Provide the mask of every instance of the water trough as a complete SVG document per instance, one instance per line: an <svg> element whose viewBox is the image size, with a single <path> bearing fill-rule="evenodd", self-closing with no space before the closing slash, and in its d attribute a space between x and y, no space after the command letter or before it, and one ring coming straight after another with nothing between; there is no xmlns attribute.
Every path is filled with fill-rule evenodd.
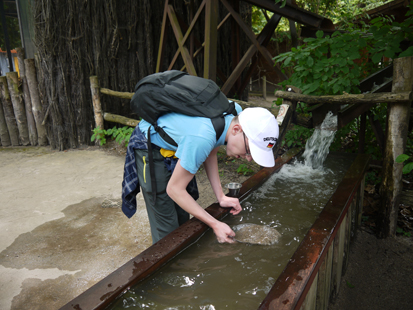
<svg viewBox="0 0 413 310"><path fill-rule="evenodd" d="M347 264L350 241L361 219L364 179L369 160L368 156L335 154L327 157L329 146L334 138L338 118L329 112L324 121L307 142L303 156L292 164L284 165L297 155L298 151L289 151L277 160L275 167L263 169L243 183L238 194L244 209L243 213L223 219L232 227L250 225L255 228L266 226L266 231L271 231L276 240L259 244L252 242L220 245L208 226L193 218L66 305L61 309L100 309L115 310L128 308L141 309L213 309L230 308L257 309L327 309L330 297L338 293L341 275ZM217 204L212 204L206 211L221 220L230 210L221 208ZM263 236L259 233L260 237L268 239L270 235ZM230 195L235 193L230 186Z"/></svg>
<svg viewBox="0 0 413 310"><path fill-rule="evenodd" d="M364 176L368 167L369 157L365 155L358 155L355 159L316 220L309 230L260 305L258 309L327 309L329 299L338 292L342 273L347 264L350 242L361 219L364 184ZM153 245L136 257L77 297L60 309L105 309L121 295L132 287L152 275L196 241L207 231L208 227L196 219L192 219L157 243ZM275 167L263 169L243 183L240 193L240 201L244 200L285 164L298 154L292 151L277 159ZM220 208L218 204L213 204L206 209L217 218L223 218L229 210Z"/></svg>

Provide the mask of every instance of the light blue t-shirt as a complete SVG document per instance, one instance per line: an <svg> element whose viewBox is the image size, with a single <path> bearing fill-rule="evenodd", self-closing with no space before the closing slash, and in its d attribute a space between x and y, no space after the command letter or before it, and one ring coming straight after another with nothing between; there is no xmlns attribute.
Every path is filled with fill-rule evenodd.
<svg viewBox="0 0 413 310"><path fill-rule="evenodd" d="M162 127L167 134L178 144L178 148L169 144L162 139L156 132L152 125L151 130L151 142L156 145L164 149L176 151L175 156L179 158L182 167L191 173L195 174L214 148L225 144L225 137L234 115L225 115L225 128L220 138L216 142L216 134L210 118L188 116L172 112L161 116L158 120L158 126ZM143 120L139 123L139 129L148 137L147 132L150 125L147 121ZM243 110L236 102L235 105L238 114Z"/></svg>

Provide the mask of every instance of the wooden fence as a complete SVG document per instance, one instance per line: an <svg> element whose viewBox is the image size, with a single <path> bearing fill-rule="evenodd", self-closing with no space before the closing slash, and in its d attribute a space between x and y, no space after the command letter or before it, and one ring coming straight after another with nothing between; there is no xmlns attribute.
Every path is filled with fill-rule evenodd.
<svg viewBox="0 0 413 310"><path fill-rule="evenodd" d="M24 51L21 47L17 49L20 78L18 72L10 72L5 75L0 77L1 99L0 104L0 138L1 146L22 146L34 145L46 146L48 143L41 103L39 93L34 59L24 59Z"/></svg>

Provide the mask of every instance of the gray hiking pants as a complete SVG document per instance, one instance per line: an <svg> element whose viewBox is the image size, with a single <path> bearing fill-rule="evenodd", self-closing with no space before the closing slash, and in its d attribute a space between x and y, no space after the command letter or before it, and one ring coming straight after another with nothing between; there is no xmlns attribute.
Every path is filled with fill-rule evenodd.
<svg viewBox="0 0 413 310"><path fill-rule="evenodd" d="M166 188L173 171L170 171L166 165L165 159L160 153L158 149L152 148L155 171L155 177L157 189L156 201L153 205L153 196L151 182L151 178L149 166L148 150L144 149L136 149L135 152L139 183L144 197L150 224L153 243L155 243L187 221L189 220L189 214L173 201L166 193ZM198 192L196 188L196 197L190 193L196 201Z"/></svg>

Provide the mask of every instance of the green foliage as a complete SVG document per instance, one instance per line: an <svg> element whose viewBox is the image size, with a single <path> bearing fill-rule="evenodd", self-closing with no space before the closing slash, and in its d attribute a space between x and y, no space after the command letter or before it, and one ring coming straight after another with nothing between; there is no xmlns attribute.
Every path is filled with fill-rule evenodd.
<svg viewBox="0 0 413 310"><path fill-rule="evenodd" d="M404 231L404 229L399 227L396 228L396 233L399 234L400 234L406 237L411 237L411 233L409 232Z"/></svg>
<svg viewBox="0 0 413 310"><path fill-rule="evenodd" d="M274 58L278 62L282 62L282 67L294 66L294 72L290 79L281 83L283 85L292 85L296 86L302 90L304 94L319 95L324 95L329 94L333 95L340 94L344 91L351 93L360 93L357 87L362 73L361 68L355 65L354 60L360 59L360 44L354 41L354 34L341 34L337 31L330 38L329 36L323 37L323 31L317 31L317 39L309 38L304 39L305 44L291 50Z"/></svg>
<svg viewBox="0 0 413 310"><path fill-rule="evenodd" d="M365 182L366 184L370 184L377 185L381 183L381 177L379 177L376 171L371 171L366 173L366 177Z"/></svg>
<svg viewBox="0 0 413 310"><path fill-rule="evenodd" d="M102 129L98 128L95 128L91 131L93 131L93 135L91 136L91 140L92 142L96 140L97 142L98 140L101 146L105 144L106 144L106 134L107 134L106 130Z"/></svg>
<svg viewBox="0 0 413 310"><path fill-rule="evenodd" d="M242 174L246 176L252 174L254 171L245 164L240 164L238 168L237 169L237 173Z"/></svg>
<svg viewBox="0 0 413 310"><path fill-rule="evenodd" d="M317 95L338 95L344 92L356 94L360 92L358 88L359 81L368 73L372 73L385 65L382 59L386 57L391 59L413 55L413 46L401 53L400 43L405 39L413 40L413 5L407 15L409 16L403 23L396 23L391 18L379 17L372 20L369 25L365 24L363 28L349 28L347 32L336 31L330 36L325 36L322 31L318 31L315 38L308 38L304 39L305 44L279 55L274 58L276 62L279 62L284 70L293 67L293 73L289 80L280 83L285 86L289 84L299 87L304 94Z"/></svg>
<svg viewBox="0 0 413 310"><path fill-rule="evenodd" d="M350 288L354 288L355 286L347 281L346 280L346 285Z"/></svg>
<svg viewBox="0 0 413 310"><path fill-rule="evenodd" d="M282 143L283 147L286 144L288 148L297 147L304 147L308 138L313 134L314 130L315 129L310 129L297 125L291 130L287 131L285 138Z"/></svg>
<svg viewBox="0 0 413 310"><path fill-rule="evenodd" d="M331 36L325 36L322 31L318 31L315 38L306 38L303 45L275 57L274 60L281 65L282 69L292 73L290 78L280 84L284 86L293 85L301 89L305 95L340 95L344 92L355 94L361 93L358 87L360 81L369 74L373 73L386 65L384 57L391 59L413 55L413 46L402 52L400 45L404 39L413 40L413 5L407 14L408 18L403 23L396 23L392 18L384 17L375 18L360 28L356 28L351 24L346 24L346 32L335 31ZM338 150L345 143L352 139L352 144L346 147L346 151L356 151L358 139L358 120L349 124L344 128L337 132L331 148ZM380 158L381 153L372 130L366 130L366 141L371 142L366 145L366 152L373 155L374 160ZM382 121L386 119L386 109L385 104L372 109L375 118ZM288 142L292 145L297 133L291 132ZM275 103L280 104L281 100ZM302 108L302 112L307 112Z"/></svg>
<svg viewBox="0 0 413 310"><path fill-rule="evenodd" d="M396 158L396 162L399 163L403 163L411 158L412 157L405 154L401 154ZM407 174L411 172L413 169L413 162L410 162L405 165L404 164L403 171L402 169L403 174Z"/></svg>
<svg viewBox="0 0 413 310"><path fill-rule="evenodd" d="M108 136L115 140L121 146L124 142L126 147L127 147L130 137L134 129L134 128L127 126L121 127L123 128L117 128L116 126L111 129L106 130L98 128L94 128L93 130L93 134L91 138L92 142L96 140L99 141L99 142L101 146L105 144L106 144L106 137Z"/></svg>

